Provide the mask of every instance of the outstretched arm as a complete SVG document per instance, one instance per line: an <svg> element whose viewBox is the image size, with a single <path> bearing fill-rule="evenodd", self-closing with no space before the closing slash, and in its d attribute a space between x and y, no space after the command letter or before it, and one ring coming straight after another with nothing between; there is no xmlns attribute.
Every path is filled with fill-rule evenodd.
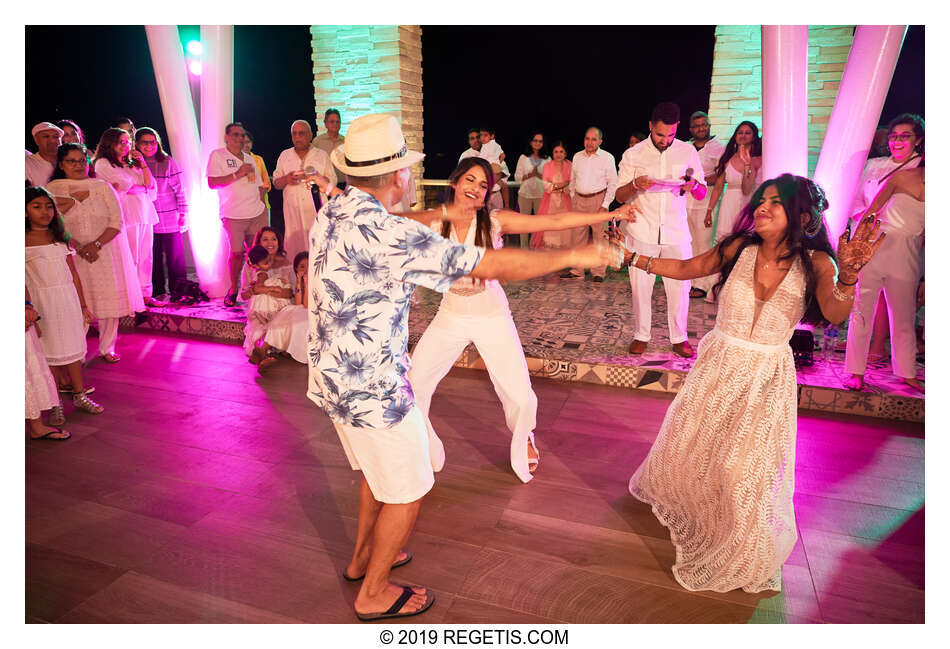
<svg viewBox="0 0 950 649"><path fill-rule="evenodd" d="M539 252L512 248L492 249L486 250L482 258L469 276L479 279L494 279L515 281L529 279L547 274L567 267L595 267L601 265L619 266L622 255L616 246L590 244L586 246L571 249Z"/></svg>
<svg viewBox="0 0 950 649"><path fill-rule="evenodd" d="M588 225L596 225L602 223L610 217L626 221L635 221L639 208L629 205L624 205L609 214L599 213L565 212L556 214L528 215L509 210L499 210L496 215L504 234L515 234L568 229Z"/></svg>
<svg viewBox="0 0 950 649"><path fill-rule="evenodd" d="M727 261L732 259L736 255L740 242L735 240L723 252L723 258L719 259L721 246L718 245L695 257L688 259L676 259L651 257L647 255L626 253L627 259L634 258L630 266L646 271L649 264L649 272L656 275L681 280L693 279L714 274L720 271Z"/></svg>

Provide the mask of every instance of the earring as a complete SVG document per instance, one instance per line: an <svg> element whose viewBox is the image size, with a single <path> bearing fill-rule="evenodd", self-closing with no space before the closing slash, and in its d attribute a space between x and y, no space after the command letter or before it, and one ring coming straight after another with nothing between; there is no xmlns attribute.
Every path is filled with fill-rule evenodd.
<svg viewBox="0 0 950 649"><path fill-rule="evenodd" d="M803 228L804 234L810 239L814 238L818 234L822 227L823 221L821 217L817 217L813 216L809 225Z"/></svg>

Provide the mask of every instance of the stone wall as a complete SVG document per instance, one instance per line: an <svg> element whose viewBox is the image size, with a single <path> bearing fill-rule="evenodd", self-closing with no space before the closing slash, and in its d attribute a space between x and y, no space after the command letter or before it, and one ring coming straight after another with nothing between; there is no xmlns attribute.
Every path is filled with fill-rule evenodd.
<svg viewBox="0 0 950 649"><path fill-rule="evenodd" d="M761 83L761 27L757 25L718 25L716 29L709 109L711 132L726 143L741 120L750 120L762 127ZM809 27L809 61L808 84L809 124L809 174L813 173L853 38L854 26L813 26Z"/></svg>
<svg viewBox="0 0 950 649"><path fill-rule="evenodd" d="M316 121L322 127L322 113L330 107L341 111L342 124L341 131L345 136L349 123L363 115L380 112L391 113L399 119L409 148L423 151L423 117L421 27L409 25L311 25L311 37ZM422 201L423 163L412 168L416 182L417 200Z"/></svg>

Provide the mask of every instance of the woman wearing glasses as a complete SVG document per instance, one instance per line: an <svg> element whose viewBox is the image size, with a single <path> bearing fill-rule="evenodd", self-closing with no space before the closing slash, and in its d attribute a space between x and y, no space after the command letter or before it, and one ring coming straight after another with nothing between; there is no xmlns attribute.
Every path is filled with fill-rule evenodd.
<svg viewBox="0 0 950 649"><path fill-rule="evenodd" d="M515 178L520 184L518 195L518 208L520 213L525 214L537 215L544 192L542 181L543 166L551 160L546 153L543 133L534 133L525 150L524 154L520 156L516 167ZM530 234L520 234L521 248L527 248Z"/></svg>
<svg viewBox="0 0 950 649"><path fill-rule="evenodd" d="M921 199L919 210L908 210L903 204L904 198L895 196L881 207L874 205L883 230L889 235L881 249L859 275L854 306L849 323L845 367L851 377L845 382L848 389L862 390L868 357L868 349L875 308L879 295L883 292L890 324L892 372L913 388L922 391L922 384L916 377L916 335L914 326L918 286L922 263L923 227L923 204ZM892 120L888 126L888 146L891 156L884 158L872 158L867 162L852 211L854 219L860 219L872 205L874 200L896 173L918 167L923 162L924 120L918 115L904 113Z"/></svg>
<svg viewBox="0 0 950 649"><path fill-rule="evenodd" d="M102 179L90 178L85 148L79 143L68 143L59 146L53 178L46 188L52 193L75 245L77 257L76 266L90 311L98 319L99 339L99 353L106 362L114 363L120 360L115 348L120 317L144 310L141 290L126 236L118 236L122 228L122 214L117 196L110 183Z"/></svg>

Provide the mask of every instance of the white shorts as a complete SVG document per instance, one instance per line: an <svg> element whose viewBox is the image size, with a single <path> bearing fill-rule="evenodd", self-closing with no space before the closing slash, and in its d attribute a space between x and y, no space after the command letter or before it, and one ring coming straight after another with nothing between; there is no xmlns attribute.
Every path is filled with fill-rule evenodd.
<svg viewBox="0 0 950 649"><path fill-rule="evenodd" d="M381 503L396 504L411 503L423 497L434 485L434 476L429 453L429 441L425 419L418 407L413 406L400 423L389 429L359 428L333 422L348 460L353 470L361 470L375 499Z"/></svg>

